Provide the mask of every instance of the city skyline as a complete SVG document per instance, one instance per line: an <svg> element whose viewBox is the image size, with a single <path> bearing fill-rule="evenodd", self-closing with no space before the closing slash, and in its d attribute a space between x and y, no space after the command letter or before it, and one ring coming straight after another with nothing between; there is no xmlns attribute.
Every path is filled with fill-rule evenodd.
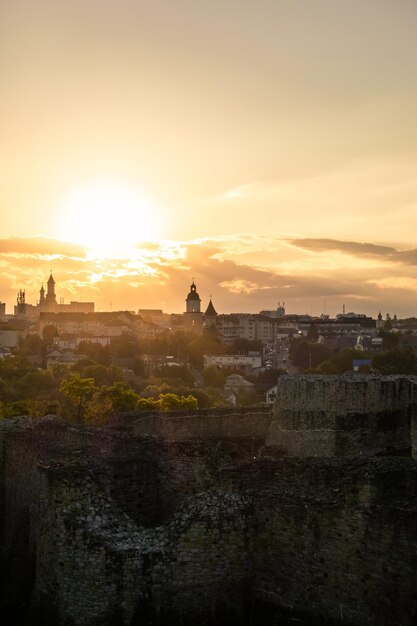
<svg viewBox="0 0 417 626"><path fill-rule="evenodd" d="M258 311L284 301L291 312L333 315L345 308L375 316L379 310L404 317L417 314L416 181L417 147L416 94L417 45L414 35L417 7L409 0L336 3L329 0L212 2L202 6L187 0L145 2L129 0L89 0L85 2L16 0L3 2L0 8L0 74L2 78L0 180L1 213L0 236L0 298L11 310L20 287L32 303L52 267L64 299L96 300L98 310L148 307L181 312L189 283L194 275L205 302L211 293L220 311Z"/></svg>

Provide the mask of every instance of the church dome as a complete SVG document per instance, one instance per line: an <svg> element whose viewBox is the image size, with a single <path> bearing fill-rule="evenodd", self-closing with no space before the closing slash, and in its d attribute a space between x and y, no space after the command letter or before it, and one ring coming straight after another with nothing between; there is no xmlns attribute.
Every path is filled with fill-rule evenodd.
<svg viewBox="0 0 417 626"><path fill-rule="evenodd" d="M190 287L190 291L187 297L187 301L192 300L199 300L200 302L200 298L199 295L196 290L196 286L194 282L193 282Z"/></svg>

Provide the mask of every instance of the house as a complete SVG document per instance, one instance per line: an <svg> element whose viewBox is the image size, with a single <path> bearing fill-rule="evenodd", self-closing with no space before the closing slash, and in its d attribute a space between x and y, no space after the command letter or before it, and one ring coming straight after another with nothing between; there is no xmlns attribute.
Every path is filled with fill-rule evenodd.
<svg viewBox="0 0 417 626"><path fill-rule="evenodd" d="M260 354L244 355L237 354L239 355L204 355L204 368L214 366L220 369L229 369L247 374L252 374L257 369L262 367L262 358Z"/></svg>

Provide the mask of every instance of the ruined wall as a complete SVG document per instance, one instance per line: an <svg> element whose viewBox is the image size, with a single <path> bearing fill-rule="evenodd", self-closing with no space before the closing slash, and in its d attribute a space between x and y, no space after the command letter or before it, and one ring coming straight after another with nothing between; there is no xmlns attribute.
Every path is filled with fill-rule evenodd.
<svg viewBox="0 0 417 626"><path fill-rule="evenodd" d="M135 437L130 429L124 431L64 427L59 422L23 421L3 436L2 463L8 484L3 496L4 530L4 596L10 604L9 625L19 618L21 599L33 601L28 623L92 625L150 623L157 613L159 623L182 623L184 617L217 624L220 616L238 615L248 583L247 522L251 502L243 495L222 490L218 480L219 468L230 464L237 451L231 443L224 448L221 442L187 445ZM26 580L22 573L31 571Z"/></svg>
<svg viewBox="0 0 417 626"><path fill-rule="evenodd" d="M271 420L271 411L269 407L261 408L254 407L250 408L241 408L198 411L191 413L178 412L174 413L151 413L147 415L132 415L133 429L135 435L160 437L165 440L178 441L205 440L218 440L249 441L254 440L264 442Z"/></svg>
<svg viewBox="0 0 417 626"><path fill-rule="evenodd" d="M281 376L278 381L273 420L265 444L281 449L282 454L298 457L323 456L339 457L380 454L411 454L411 418L414 405L414 385L407 377L347 376L326 376L305 375L301 376Z"/></svg>
<svg viewBox="0 0 417 626"><path fill-rule="evenodd" d="M283 457L275 444L263 448L259 433L265 428L264 415L259 413L261 427L254 429L255 453L246 443L251 430L245 431L245 438L203 436L205 418L209 435L219 414L187 416L199 420L200 440L191 420L191 437L186 437L185 421L173 432L176 415L144 423L138 437L136 416L107 428L74 428L58 419L20 420L0 424L2 559L3 587L2 602L8 625L35 624L62 626L176 626L181 624L270 626L275 611L284 606L296 618L299 612L324 620L356 626L413 626L417 620L417 530L417 461L391 453L405 451L401 445L382 456L356 456L304 458ZM357 388L330 380L330 389L354 395L352 413L343 410L342 395L334 397L322 391L320 406L315 385L305 390L317 403L306 404L306 396L290 401L287 425L306 428L319 425L323 430L335 428L349 434L348 424L356 424L354 443L365 424L377 432L384 418L391 434L410 411L408 389L403 379L372 380L368 391L363 386L359 405ZM371 454L382 449L380 444L370 447ZM291 399L291 379L286 391ZM384 394L378 406L377 393Z"/></svg>
<svg viewBox="0 0 417 626"><path fill-rule="evenodd" d="M231 481L237 482L238 488L253 494L254 526L256 530L251 536L251 553L253 557L253 590L257 598L317 617L323 623L325 619L350 625L373 626L411 625L417 622L417 578L415 564L417 537L415 522L417 510L417 464L412 459L387 457L354 464L340 461L281 459L260 460L250 464L244 472L228 472Z"/></svg>

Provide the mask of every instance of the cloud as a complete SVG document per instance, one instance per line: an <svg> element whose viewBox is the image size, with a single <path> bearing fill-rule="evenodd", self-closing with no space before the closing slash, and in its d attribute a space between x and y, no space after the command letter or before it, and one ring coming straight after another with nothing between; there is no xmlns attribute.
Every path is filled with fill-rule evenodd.
<svg viewBox="0 0 417 626"><path fill-rule="evenodd" d="M46 237L41 236L32 238L18 237L12 237L0 239L0 255L12 254L28 255L32 257L37 256L50 258L55 256L59 257L63 256L67 257L82 258L86 256L86 251L82 246L72 243Z"/></svg>
<svg viewBox="0 0 417 626"><path fill-rule="evenodd" d="M345 303L348 309L374 314L380 309L391 311L394 302L397 314L412 314L417 293L417 276L416 249L400 250L393 246L332 239L302 239L282 240L272 237L245 234L241 236L210 238L178 242L172 241L154 242L113 258L90 256L79 246L45 238L0 240L0 300L7 301L9 313L19 288L25 289L27 302L36 303L41 283L47 280L51 266L54 272L58 300L95 300L97 310L117 309L162 308L167 312L181 312L185 310L185 299L194 276L204 309L211 295L218 312L253 312L276 308L278 301L285 301L289 312L318 314L324 310L332 314L339 313ZM369 266L369 259L375 259L374 265Z"/></svg>
<svg viewBox="0 0 417 626"><path fill-rule="evenodd" d="M401 250L391 246L381 245L371 243L347 241L332 239L319 239L314 238L310 239L298 239L288 240L291 245L313 252L320 252L335 251L356 257L374 257L395 263L402 263L410 265L417 265L417 248L412 248Z"/></svg>

